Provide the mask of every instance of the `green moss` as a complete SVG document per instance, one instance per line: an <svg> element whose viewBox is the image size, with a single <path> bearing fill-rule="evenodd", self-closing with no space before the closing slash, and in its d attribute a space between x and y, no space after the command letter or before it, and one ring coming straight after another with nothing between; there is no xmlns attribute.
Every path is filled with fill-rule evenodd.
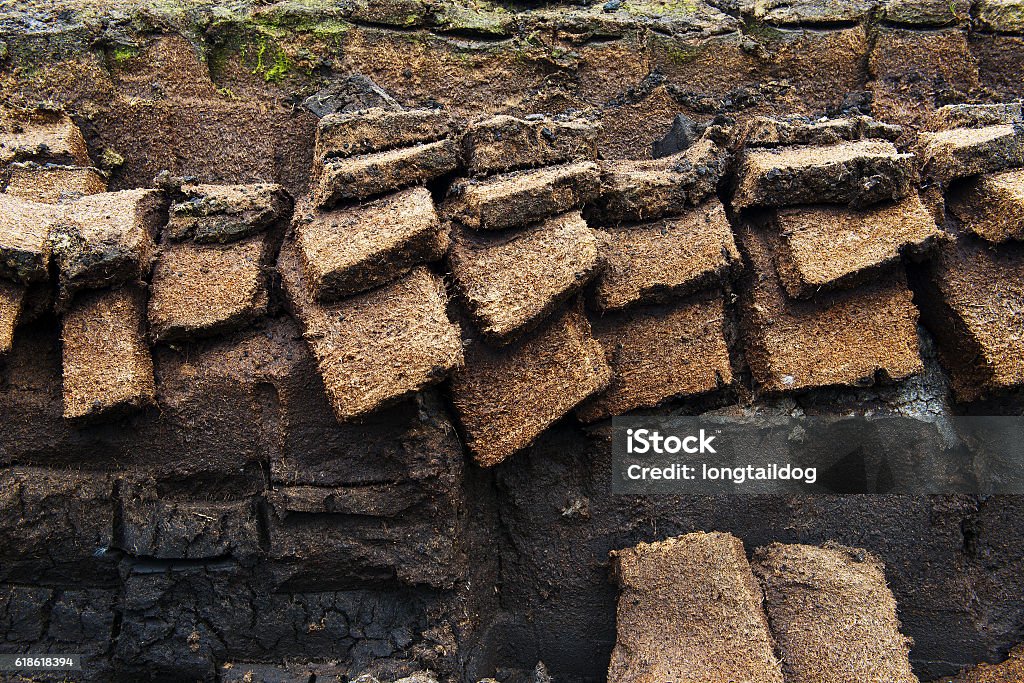
<svg viewBox="0 0 1024 683"><path fill-rule="evenodd" d="M117 45L110 52L111 57L114 62L118 64L122 64L131 60L137 57L139 53L139 49L133 46Z"/></svg>
<svg viewBox="0 0 1024 683"><path fill-rule="evenodd" d="M623 5L623 9L633 15L648 17L685 17L694 15L698 9L698 3L694 0L664 0L660 2L627 2Z"/></svg>
<svg viewBox="0 0 1024 683"><path fill-rule="evenodd" d="M292 63L288 56L282 50L278 50L275 55L272 65L268 68L264 74L264 80L268 82L278 82L284 78L292 69Z"/></svg>

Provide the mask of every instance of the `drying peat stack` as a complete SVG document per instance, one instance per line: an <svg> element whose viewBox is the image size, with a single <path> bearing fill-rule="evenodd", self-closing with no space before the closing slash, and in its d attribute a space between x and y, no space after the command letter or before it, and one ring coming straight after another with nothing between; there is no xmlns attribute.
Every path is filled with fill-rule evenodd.
<svg viewBox="0 0 1024 683"><path fill-rule="evenodd" d="M498 116L469 124L462 142L470 177L452 184L442 211L451 224L452 240L449 263L455 287L469 315L463 327L466 365L452 377L452 397L469 447L479 464L490 467L531 443L541 432L609 382L609 370L576 296L599 270L598 242L579 211L598 193L600 172L595 162L597 127L586 119Z"/></svg>
<svg viewBox="0 0 1024 683"><path fill-rule="evenodd" d="M1024 248L1020 242L1024 213L1024 124L1019 105L943 107L934 118L938 131L921 134L920 145L926 177L946 192L948 214L957 238L944 246L918 283L923 320L939 341L940 358L951 375L954 394L959 401L974 401L1024 385Z"/></svg>
<svg viewBox="0 0 1024 683"><path fill-rule="evenodd" d="M944 237L916 193L917 161L912 154L901 153L887 140L863 136L894 137L893 129L861 118L834 120L823 130L823 123L790 120L756 119L745 136L732 204L739 213L737 231L751 267L744 280L740 304L747 359L754 379L762 391L777 392L827 386L869 384L878 376L900 380L922 369L918 349L917 320L901 259L922 256Z"/></svg>
<svg viewBox="0 0 1024 683"><path fill-rule="evenodd" d="M5 132L1 146L4 161L11 162L4 173L5 191L0 198L0 354L9 349L12 329L32 299L39 311L53 304L62 318L63 391L64 417L75 420L107 418L154 404L156 392L150 342L183 340L234 330L265 314L267 306L267 261L273 257L268 231L291 213L291 201L281 187L270 185L238 186L181 185L173 189L169 225L166 193L158 189L106 192L106 180L90 164L82 135L66 115L45 110L5 112L0 118ZM51 289L51 273L55 275L56 293Z"/></svg>
<svg viewBox="0 0 1024 683"><path fill-rule="evenodd" d="M449 322L444 284L423 265L441 259L448 248L449 237L436 212L431 194L422 184L454 170L459 164L458 143L451 135L454 126L448 114L437 110L368 109L344 114L329 114L320 120L317 133L313 191L309 202L296 214L292 238L285 242L278 264L291 310L305 328L305 335L316 358L338 421L355 420L439 382L464 362L458 327Z"/></svg>
<svg viewBox="0 0 1024 683"><path fill-rule="evenodd" d="M783 683L783 674L776 659L767 619L762 609L762 593L748 563L742 541L729 534L697 532L655 543L645 543L612 553L613 571L620 588L617 616L617 637L608 672L609 683L661 683L668 681L695 683L719 683L723 681L744 681L750 683Z"/></svg>
<svg viewBox="0 0 1024 683"><path fill-rule="evenodd" d="M886 583L883 564L867 551L828 544L822 547L775 544L755 551L752 568L740 540L729 534L699 532L612 552L613 573L620 587L617 615L617 638L607 677L613 683L684 681L690 683L730 681L806 683L862 683L866 681L918 683L909 662L909 640L900 633L895 600Z"/></svg>
<svg viewBox="0 0 1024 683"><path fill-rule="evenodd" d="M604 163L601 193L587 214L596 229L603 268L588 292L591 323L613 373L609 387L583 404L576 412L583 421L591 422L640 408L652 407L674 397L696 397L731 385L733 376L726 336L725 294L741 262L724 207L714 194L727 165L726 130L713 125L686 150L654 161L615 161Z"/></svg>
<svg viewBox="0 0 1024 683"><path fill-rule="evenodd" d="M282 187L272 184L234 185L211 185L184 183L171 189L170 216L152 275L148 315L151 335L155 341L172 342L191 340L235 331L266 315L268 307L268 271L272 266L281 233L292 211L292 201Z"/></svg>

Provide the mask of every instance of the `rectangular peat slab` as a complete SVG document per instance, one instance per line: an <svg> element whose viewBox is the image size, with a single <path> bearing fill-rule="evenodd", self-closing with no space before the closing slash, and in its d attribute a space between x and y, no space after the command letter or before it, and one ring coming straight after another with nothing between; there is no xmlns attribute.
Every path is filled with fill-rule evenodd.
<svg viewBox="0 0 1024 683"><path fill-rule="evenodd" d="M777 662L768 623L762 608L762 594L749 566L742 542L731 534L697 532L612 552L613 571L620 587L616 619L616 645L612 652L607 679L609 683L722 683L729 680L746 683L783 683L783 675Z"/></svg>
<svg viewBox="0 0 1024 683"><path fill-rule="evenodd" d="M64 418L73 419L92 419L138 409L152 404L155 400L154 366L144 334L145 316L144 293L135 288L125 287L120 289L92 292L78 295L64 316L62 333Z"/></svg>
<svg viewBox="0 0 1024 683"><path fill-rule="evenodd" d="M322 212L313 212L296 220L296 243L302 260L304 276L313 296L319 301L328 302L381 285L405 274L415 265L442 259L449 245L448 229L438 218L430 192L423 187L401 191L361 205Z"/></svg>
<svg viewBox="0 0 1024 683"><path fill-rule="evenodd" d="M453 375L451 386L452 399L462 425L466 443L479 465L486 467L496 465L534 441L546 428L569 412L584 399L607 386L611 375L602 348L592 336L589 324L580 307L573 304L521 340L502 348L495 348L478 339L469 338L466 343L466 366Z"/></svg>
<svg viewBox="0 0 1024 683"><path fill-rule="evenodd" d="M916 192L896 204L886 204L860 210L831 205L805 206L778 210L775 215L775 227L781 234L777 263L778 273L789 296L796 298L810 298L822 291L850 288L878 274L883 268L898 263L902 255L919 257L947 236L937 226L931 212L925 207Z"/></svg>
<svg viewBox="0 0 1024 683"><path fill-rule="evenodd" d="M744 277L740 299L741 329L748 364L759 387L768 393L838 385L860 386L873 384L877 376L898 381L922 370L917 327L918 315L903 273L897 272L852 290L823 294L810 301L797 301L788 297L775 271L772 254L778 247L779 237L770 230L742 222L737 232L751 263L751 271Z"/></svg>
<svg viewBox="0 0 1024 683"><path fill-rule="evenodd" d="M724 208L717 199L713 199L677 217L646 223L602 228L597 230L601 256L604 266L591 288L589 303L599 311L618 310L637 303L663 303L719 284L740 266L741 260Z"/></svg>
<svg viewBox="0 0 1024 683"><path fill-rule="evenodd" d="M524 226L557 214L580 209L587 202L596 196L599 185L599 168L593 161L509 173L479 180L460 181L452 186L443 208L446 216L468 227L483 230L498 230Z"/></svg>
<svg viewBox="0 0 1024 683"><path fill-rule="evenodd" d="M521 231L488 233L457 227L449 260L453 277L474 318L484 335L490 340L506 340L531 328L586 284L599 266L597 243L593 233L577 211L550 218Z"/></svg>
<svg viewBox="0 0 1024 683"><path fill-rule="evenodd" d="M321 305L313 300L303 279L300 260L293 243L285 243L277 263L292 311L303 325L306 339L316 357L328 396L339 422L349 421L365 415L441 381L464 361L459 328L449 320L446 310L447 298L442 283L425 268L419 267L397 281L332 305Z"/></svg>

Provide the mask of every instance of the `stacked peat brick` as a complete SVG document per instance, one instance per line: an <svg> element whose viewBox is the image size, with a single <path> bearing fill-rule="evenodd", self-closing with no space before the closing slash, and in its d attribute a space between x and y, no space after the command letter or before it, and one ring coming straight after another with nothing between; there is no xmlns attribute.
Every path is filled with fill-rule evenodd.
<svg viewBox="0 0 1024 683"><path fill-rule="evenodd" d="M617 615L617 639L606 678L612 683L653 683L668 680L708 683L743 681L762 683L800 683L882 681L894 683L918 683L908 659L910 641L901 634L895 600L886 582L883 563L867 551L827 543L824 547L774 544L757 550L749 563L742 541L727 533L695 533L612 552L613 569L620 587Z"/></svg>
<svg viewBox="0 0 1024 683"><path fill-rule="evenodd" d="M369 109L351 113L326 115L319 123L315 153L313 187L309 204L297 213L292 238L283 246L278 264L291 310L304 327L306 340L317 359L327 393L339 422L359 418L441 381L464 362L458 328L449 321L444 283L425 266L444 257L449 238L436 213L432 197L423 184L454 172L459 166L459 152L450 117L440 110L409 110Z"/></svg>
<svg viewBox="0 0 1024 683"><path fill-rule="evenodd" d="M172 181L166 187L171 198L168 223L162 234L161 243L152 275L148 314L150 334L155 342L174 343L233 332L266 315L268 308L268 276L285 223L291 215L292 201L286 191L277 184L209 185Z"/></svg>
<svg viewBox="0 0 1024 683"><path fill-rule="evenodd" d="M490 467L531 443L542 431L608 383L610 371L576 296L599 268L598 242L579 211L597 195L600 175L596 160L597 127L583 118L565 118L497 116L469 124L462 141L469 178L454 183L444 204L444 215L451 221L452 241L449 262L455 287L469 314L463 328L466 363L453 377L451 392L467 444L479 464Z"/></svg>
<svg viewBox="0 0 1024 683"><path fill-rule="evenodd" d="M924 177L945 192L949 227L957 238L944 246L918 284L924 321L939 341L940 360L949 372L957 401L974 401L1024 386L1024 243L1024 124L1019 103L1004 105L964 105L944 107L935 114L935 131L920 134L919 145Z"/></svg>
<svg viewBox="0 0 1024 683"><path fill-rule="evenodd" d="M153 190L107 193L105 180L89 166L89 158L81 132L68 117L55 111L5 113L4 158L17 162L7 170L5 193L0 196L0 242L5 274L17 283L4 285L7 312L4 329L13 332L13 322L23 306L31 306L26 286L33 285L39 290L37 306L46 311L54 297L50 280L51 264L57 275L57 310L63 314L62 333L64 415L70 419L89 418L149 404L156 398L152 360L144 336L144 294L139 284L148 274L163 206L162 194ZM10 335L5 332L3 347L10 349Z"/></svg>
<svg viewBox="0 0 1024 683"><path fill-rule="evenodd" d="M826 122L756 119L740 137L743 146L732 205L739 214L738 235L749 263L740 303L747 362L758 388L768 393L830 386L871 384L878 376L896 380L921 371L916 314L903 266L903 257L920 257L945 238L917 193L917 161L913 154L900 153L889 140L900 131L862 117Z"/></svg>
<svg viewBox="0 0 1024 683"><path fill-rule="evenodd" d="M614 375L608 388L582 405L576 413L582 421L591 422L641 408L652 407L674 397L698 397L733 384L733 376L726 331L725 295L740 260L725 209L714 193L727 165L726 129L711 125L689 148L671 156L649 161L611 161L605 163L600 196L587 213L591 224L596 225L603 268L588 296L594 330Z"/></svg>
<svg viewBox="0 0 1024 683"><path fill-rule="evenodd" d="M101 418L148 406L156 401L154 369L147 336L147 280L156 261L148 318L154 341L175 340L234 330L267 312L267 240L260 234L290 212L290 201L280 186L183 186L173 208L164 245L157 245L167 211L165 194L159 190L107 191L105 178L91 166L82 133L65 114L44 110L3 113L2 151L5 192L0 195L0 269L5 279L0 285L0 354L10 349L14 328L22 314L37 315L53 307L62 317L63 395L65 418L78 420ZM201 242L231 243L200 247Z"/></svg>

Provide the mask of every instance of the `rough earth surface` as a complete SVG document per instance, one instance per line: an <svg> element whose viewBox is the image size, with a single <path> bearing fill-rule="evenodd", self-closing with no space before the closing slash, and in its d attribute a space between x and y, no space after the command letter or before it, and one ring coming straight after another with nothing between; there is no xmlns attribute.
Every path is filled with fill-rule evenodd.
<svg viewBox="0 0 1024 683"><path fill-rule="evenodd" d="M843 544L880 558L919 680L1016 681L1019 655L1008 657L1024 631L1024 506L1009 496L633 497L611 495L610 421L580 419L597 405L600 413L897 414L938 422L959 414L1021 414L1019 252L1016 239L981 241L958 209L959 192L1020 165L1017 154L1024 43L1019 1L872 0L857 3L638 0L591 3L419 2L17 1L0 12L0 203L34 201L12 232L9 209L0 212L0 610L0 653L82 652L84 671L24 676L30 681L223 681L424 680L426 670L443 682L605 681L616 641L617 592L608 552L711 529L731 534L746 546ZM647 274L613 312L602 313L586 288L504 347L481 337L443 257L407 268L387 258L376 268L388 281L323 305L306 285L286 219L261 228L263 209L210 208L212 233L238 247L266 233L266 303L247 322L155 342L148 314L163 246L222 247L170 239L164 207L152 224L154 267L141 249L102 248L86 261L51 259L49 210L62 214L87 195L147 190L172 207L185 187L279 186L302 205L348 211L413 186L447 208L453 185L484 186L505 174L548 174L552 165L587 166L582 194L543 207L541 188L512 210L491 212L502 240L560 211L581 210L590 228L618 237L615 255ZM780 234L747 240L746 221L769 224L766 210L733 211L737 171L748 156L802 149L815 170L848 145L885 147L851 177L815 171L827 193L804 181L799 193L759 180L781 204L834 201L860 212L916 191L949 240L920 257L893 260L882 275L796 302L779 282ZM625 244L672 244L665 258L681 258L683 244L653 227L687 221L717 201L738 237L736 259L720 223L692 240L709 275L691 288L657 277L651 260ZM220 317L221 299L182 295L172 312ZM661 638L652 607L621 638ZM699 567L744 566L748 555L732 546ZM416 294L365 302L416 273ZM696 348L716 374L687 365L680 348ZM187 274L226 296L214 268ZM707 335L679 329L695 309ZM64 416L64 394L84 417ZM104 269L128 252L130 267Z"/></svg>

